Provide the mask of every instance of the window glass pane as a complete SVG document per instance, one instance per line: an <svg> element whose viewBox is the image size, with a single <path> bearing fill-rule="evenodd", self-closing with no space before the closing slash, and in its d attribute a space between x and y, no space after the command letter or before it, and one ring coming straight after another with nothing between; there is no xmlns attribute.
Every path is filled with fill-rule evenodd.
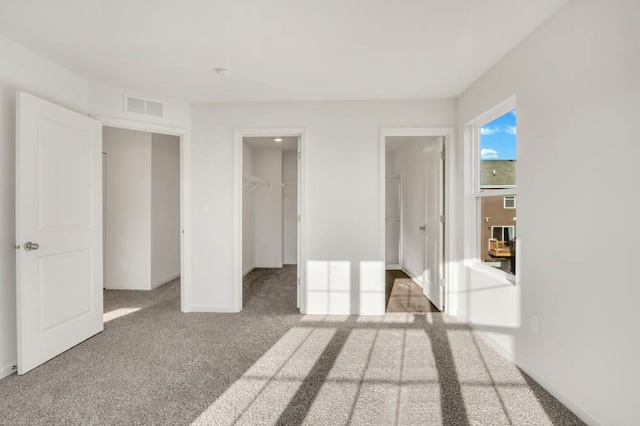
<svg viewBox="0 0 640 426"><path fill-rule="evenodd" d="M480 129L480 190L512 188L516 187L516 163L517 157L516 114L516 109L484 125Z"/></svg>
<svg viewBox="0 0 640 426"><path fill-rule="evenodd" d="M512 209L516 207L516 197L514 196L505 196L504 199L504 207L507 209Z"/></svg>
<svg viewBox="0 0 640 426"><path fill-rule="evenodd" d="M504 209L504 197L500 196L493 197L489 196L480 198L480 216L479 220L480 224L480 261L486 264L508 272L515 273L515 259L516 255L514 242L517 236L516 219L516 209Z"/></svg>

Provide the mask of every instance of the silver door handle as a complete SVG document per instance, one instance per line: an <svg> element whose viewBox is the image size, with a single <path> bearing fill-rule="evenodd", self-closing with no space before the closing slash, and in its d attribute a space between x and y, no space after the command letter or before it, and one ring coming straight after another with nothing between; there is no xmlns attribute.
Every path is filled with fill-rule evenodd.
<svg viewBox="0 0 640 426"><path fill-rule="evenodd" d="M39 248L39 243L27 242L23 245L25 251L38 250Z"/></svg>
<svg viewBox="0 0 640 426"><path fill-rule="evenodd" d="M421 226L420 225L419 230L424 231L426 230L426 226Z"/></svg>

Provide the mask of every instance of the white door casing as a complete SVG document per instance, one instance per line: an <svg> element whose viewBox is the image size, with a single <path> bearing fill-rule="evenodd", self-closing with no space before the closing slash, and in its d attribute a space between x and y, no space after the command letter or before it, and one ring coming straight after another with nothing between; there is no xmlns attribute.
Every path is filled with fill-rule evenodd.
<svg viewBox="0 0 640 426"><path fill-rule="evenodd" d="M425 237L424 252L423 290L428 299L439 309L443 310L443 289L442 285L444 276L444 252L443 248L444 238L444 171L443 138L438 138L437 141L431 143L425 150L425 185L426 193L424 233Z"/></svg>
<svg viewBox="0 0 640 426"><path fill-rule="evenodd" d="M300 137L298 137L297 146L297 172L296 176L297 204L296 230L297 246L297 263L296 267L297 275L296 279L297 291L297 308L300 309L301 305L301 281L302 259L301 246L302 242L301 233L301 195L302 187L300 183L301 169L301 156Z"/></svg>
<svg viewBox="0 0 640 426"><path fill-rule="evenodd" d="M17 320L18 354L18 374L23 374L101 331L103 327L102 202L102 126L100 122L23 92L17 93L16 172ZM27 242L37 243L38 247L29 251Z"/></svg>

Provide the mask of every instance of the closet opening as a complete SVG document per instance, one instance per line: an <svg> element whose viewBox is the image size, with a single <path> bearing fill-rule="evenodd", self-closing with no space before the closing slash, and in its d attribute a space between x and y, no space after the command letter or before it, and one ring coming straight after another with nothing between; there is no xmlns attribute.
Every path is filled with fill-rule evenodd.
<svg viewBox="0 0 640 426"><path fill-rule="evenodd" d="M275 134L267 136L242 136L241 143L241 227L240 251L241 281L240 304L241 310L250 304L257 304L256 308L280 312L297 312L301 305L301 270L300 266L301 216L300 176L301 164L300 135ZM264 306L267 295L277 291L279 296L277 306Z"/></svg>

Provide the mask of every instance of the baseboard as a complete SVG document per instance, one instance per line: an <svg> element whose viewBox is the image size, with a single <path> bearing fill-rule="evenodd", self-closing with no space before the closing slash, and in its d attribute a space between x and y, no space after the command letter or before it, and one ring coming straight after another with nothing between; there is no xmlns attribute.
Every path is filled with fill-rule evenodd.
<svg viewBox="0 0 640 426"><path fill-rule="evenodd" d="M468 320L464 315L458 312L457 316L465 321L474 331L478 335L494 349L503 356L512 362L539 384L547 391L570 410L578 417L588 425L597 425L602 424L593 417L569 398L554 385L550 381L546 379L533 368L521 359L511 352L507 350L485 332L477 329Z"/></svg>
<svg viewBox="0 0 640 426"><path fill-rule="evenodd" d="M422 288L423 287L422 280L422 275L420 274L415 274L403 265L401 265L400 269L404 272L417 284Z"/></svg>
<svg viewBox="0 0 640 426"><path fill-rule="evenodd" d="M179 273L172 276L159 281L159 282L156 283L151 285L151 289L154 289L158 287L174 280L180 277L180 273Z"/></svg>
<svg viewBox="0 0 640 426"><path fill-rule="evenodd" d="M199 312L206 313L237 313L241 310L239 310L233 306L225 306L203 305L191 305L187 306L184 312L189 313L195 313Z"/></svg>
<svg viewBox="0 0 640 426"><path fill-rule="evenodd" d="M243 277L244 277L255 269L257 267L254 265L246 269L243 273Z"/></svg>
<svg viewBox="0 0 640 426"><path fill-rule="evenodd" d="M128 290L143 291L147 291L151 289L149 287L145 287L141 288L134 285L128 286L130 285L119 285L115 286L111 284L105 284L104 289L109 290Z"/></svg>
<svg viewBox="0 0 640 426"><path fill-rule="evenodd" d="M402 266L398 264L388 264L390 265L385 265L385 269L388 270L402 270Z"/></svg>
<svg viewBox="0 0 640 426"><path fill-rule="evenodd" d="M0 379L2 379L16 372L17 370L13 367L18 364L15 362L13 362L1 368L0 369Z"/></svg>
<svg viewBox="0 0 640 426"><path fill-rule="evenodd" d="M282 268L284 264L280 263L275 263L277 264L258 264L253 267L255 268Z"/></svg>

